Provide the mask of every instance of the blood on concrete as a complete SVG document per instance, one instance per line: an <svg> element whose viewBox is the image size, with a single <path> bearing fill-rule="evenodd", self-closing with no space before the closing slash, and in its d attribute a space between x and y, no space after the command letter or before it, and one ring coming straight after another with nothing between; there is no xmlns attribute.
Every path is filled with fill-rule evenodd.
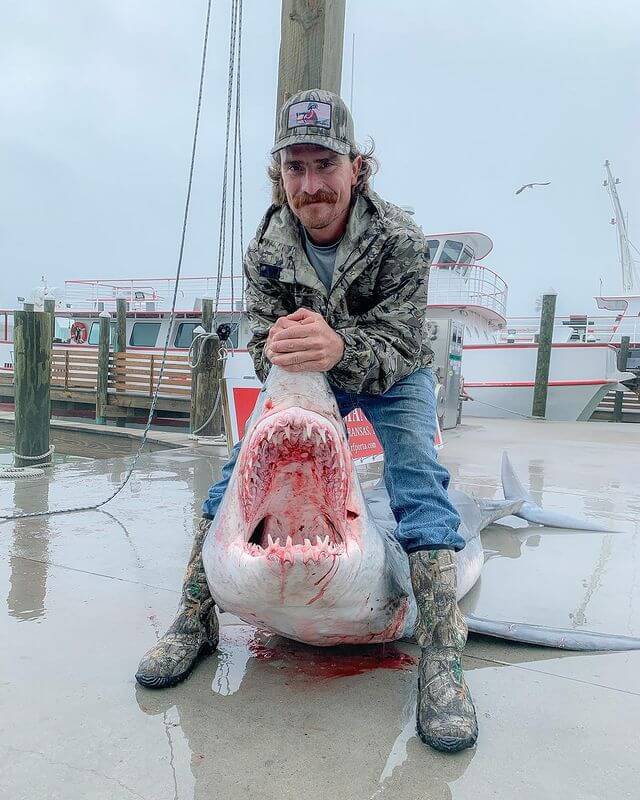
<svg viewBox="0 0 640 800"><path fill-rule="evenodd" d="M292 673L316 680L327 680L364 674L377 669L387 669L402 670L413 668L416 662L414 657L391 644L354 646L344 645L337 647L315 647L268 635L264 636L257 632L247 644L254 658L263 661L281 662L283 668Z"/></svg>

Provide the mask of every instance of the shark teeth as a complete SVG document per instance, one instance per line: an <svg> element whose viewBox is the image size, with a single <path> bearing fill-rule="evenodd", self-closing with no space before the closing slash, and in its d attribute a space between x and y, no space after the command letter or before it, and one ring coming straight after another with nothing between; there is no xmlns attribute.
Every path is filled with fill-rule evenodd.
<svg viewBox="0 0 640 800"><path fill-rule="evenodd" d="M306 565L312 562L317 563L325 559L334 557L344 554L345 550L343 544L331 541L328 535L324 537L317 536L314 545L309 538L304 538L304 543L293 543L292 536L288 536L283 544L280 537L275 539L269 534L267 538L267 544L266 548L254 543L247 543L244 550L252 557L266 557L276 562L293 566L296 560Z"/></svg>

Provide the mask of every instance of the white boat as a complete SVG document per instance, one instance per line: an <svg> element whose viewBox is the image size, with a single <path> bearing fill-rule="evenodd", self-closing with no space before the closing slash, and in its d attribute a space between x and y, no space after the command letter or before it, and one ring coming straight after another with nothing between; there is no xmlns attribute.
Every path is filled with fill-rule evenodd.
<svg viewBox="0 0 640 800"><path fill-rule="evenodd" d="M529 341L509 340L507 321L508 286L497 273L482 262L492 249L493 243L488 236L475 232L428 235L434 263L429 286L430 318L437 326L438 320L455 319L464 324L464 342L462 364L465 394L469 400L464 409L465 415L493 417L527 416L531 414L538 345L532 340L539 327L532 323ZM589 418L603 397L630 374L619 372L616 365L617 349L612 343L588 343L580 340L552 344L546 418L554 420L585 420Z"/></svg>

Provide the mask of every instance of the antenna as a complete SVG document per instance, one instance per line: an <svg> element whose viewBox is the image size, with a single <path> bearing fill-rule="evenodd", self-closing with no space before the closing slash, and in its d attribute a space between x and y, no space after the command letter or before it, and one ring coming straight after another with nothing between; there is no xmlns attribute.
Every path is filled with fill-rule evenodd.
<svg viewBox="0 0 640 800"><path fill-rule="evenodd" d="M350 98L350 110L353 117L354 109L353 103L354 101L354 72L355 50L355 33L353 33L352 36L351 69Z"/></svg>
<svg viewBox="0 0 640 800"><path fill-rule="evenodd" d="M622 288L624 293L633 293L636 289L636 277L634 263L631 255L630 244L627 229L627 222L621 204L616 187L620 182L620 178L613 178L610 161L606 160L604 166L606 175L603 185L610 196L614 212L614 216L610 223L617 225L618 239L618 252L622 273Z"/></svg>

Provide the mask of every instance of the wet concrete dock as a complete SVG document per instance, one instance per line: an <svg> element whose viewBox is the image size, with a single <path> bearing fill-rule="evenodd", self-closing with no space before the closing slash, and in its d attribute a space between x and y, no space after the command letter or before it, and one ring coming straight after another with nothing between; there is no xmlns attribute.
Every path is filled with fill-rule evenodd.
<svg viewBox="0 0 640 800"><path fill-rule="evenodd" d="M322 651L267 636L224 614L220 649L182 685L159 693L140 689L132 678L139 658L172 619L200 503L222 462L208 449L192 447L145 454L128 487L102 511L52 516L0 523L0 798L8 800L112 800L271 799L408 800L503 798L507 800L599 800L637 798L640 781L640 652L585 655L471 636L464 663L479 714L480 738L476 749L453 756L438 755L420 744L414 733L414 645L402 643L372 650ZM486 609L502 603L510 613L595 629L615 625L617 632L639 635L640 564L638 515L640 511L640 427L602 423L549 423L468 419L461 428L449 434L442 456L460 488L484 497L497 497L501 451L508 448L521 479L547 507L600 519L617 532L610 534L545 533L520 521L491 527L483 536L490 554L475 602ZM0 482L0 508L33 511L94 502L110 493L125 474L130 458L61 463L45 478Z"/></svg>

